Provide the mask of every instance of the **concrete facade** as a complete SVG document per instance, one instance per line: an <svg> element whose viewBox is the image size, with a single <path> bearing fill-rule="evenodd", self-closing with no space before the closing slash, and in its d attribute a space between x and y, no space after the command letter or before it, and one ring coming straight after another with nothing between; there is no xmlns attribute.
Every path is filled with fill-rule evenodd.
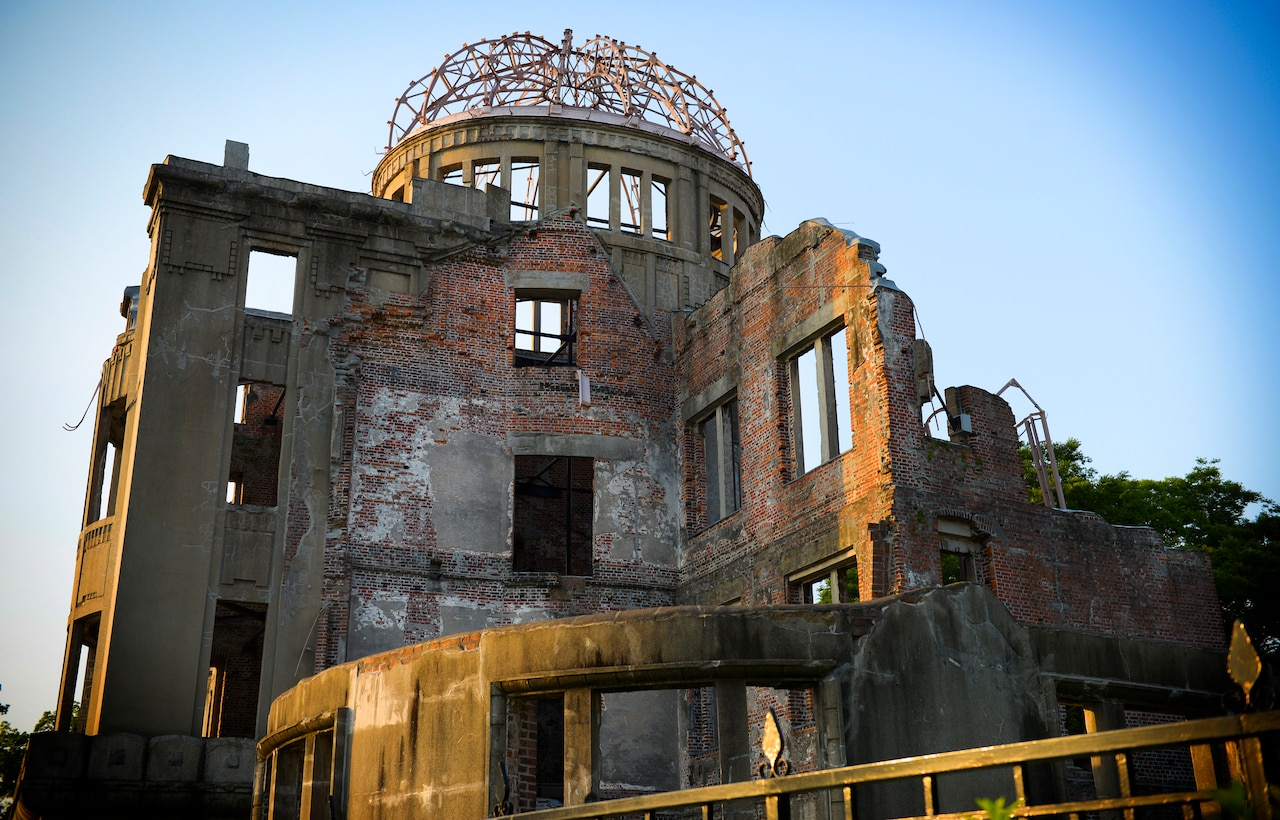
<svg viewBox="0 0 1280 820"><path fill-rule="evenodd" d="M81 734L120 746L107 757L137 765L123 779L145 785L160 737L194 739L191 783L219 770L209 738L264 737L260 790L277 816L298 816L331 796L354 817L484 816L508 789L517 808L750 778L763 717L771 708L784 721L795 766L806 769L1056 734L1061 706L1201 714L1214 699L1225 641L1207 557L1164 548L1152 530L1114 528L1094 514L1029 504L1008 404L975 386L946 389L948 437L933 436L923 422L934 379L927 344L916 337L912 300L885 276L877 243L811 220L784 238L759 236L764 200L744 167L671 129L563 106L498 106L425 124L388 151L366 196L250 172L247 146L230 142L222 166L173 157L153 167L145 188L152 253L141 284L125 290L123 331L105 365L70 616L57 728L24 780L26 816L57 816L57 782L100 782L92 761L62 770ZM260 253L293 259L292 311L269 313L245 302ZM205 800L189 816L222 816L223 802ZM246 768L231 767L238 795L247 796ZM982 717L957 704L982 697ZM926 716L902 731L903 714Z"/></svg>

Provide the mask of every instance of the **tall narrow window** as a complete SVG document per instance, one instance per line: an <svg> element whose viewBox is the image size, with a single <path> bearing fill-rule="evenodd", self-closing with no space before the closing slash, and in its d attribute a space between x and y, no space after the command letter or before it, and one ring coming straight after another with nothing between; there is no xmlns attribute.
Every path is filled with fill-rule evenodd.
<svg viewBox="0 0 1280 820"><path fill-rule="evenodd" d="M638 234L643 234L642 205L642 176L638 173L624 170L620 175L621 213L620 229L625 233Z"/></svg>
<svg viewBox="0 0 1280 820"><path fill-rule="evenodd" d="M940 549L939 554L941 583L945 585L963 581L980 581L977 560L979 549L979 544L968 521L949 518L939 518L937 526L940 540Z"/></svg>
<svg viewBox="0 0 1280 820"><path fill-rule="evenodd" d="M516 456L515 463L513 513L513 569L518 572L550 572L564 575L587 576L592 575L592 555L594 492L594 460L590 458L546 456Z"/></svg>
<svg viewBox="0 0 1280 820"><path fill-rule="evenodd" d="M517 297L515 316L515 364L569 365L575 362L574 351L576 336L575 316L576 300L571 298L559 299L529 298Z"/></svg>
<svg viewBox="0 0 1280 820"><path fill-rule="evenodd" d="M610 228L610 167L592 165L588 167L587 184L587 205L586 212L588 224L595 227Z"/></svg>
<svg viewBox="0 0 1280 820"><path fill-rule="evenodd" d="M280 386L257 382L247 382L237 387L235 404L232 449L226 488L226 503L236 505L245 504L276 507L282 442L282 409L286 390Z"/></svg>
<svg viewBox="0 0 1280 820"><path fill-rule="evenodd" d="M735 398L718 406L711 415L697 426L703 443L704 481L707 525L714 524L738 510L742 504L741 475L741 448L738 419L738 402Z"/></svg>
<svg viewBox="0 0 1280 820"><path fill-rule="evenodd" d="M658 239L670 241L667 192L669 181L654 177L652 180L651 191L652 236Z"/></svg>
<svg viewBox="0 0 1280 820"><path fill-rule="evenodd" d="M724 243L726 228L726 221L725 217L726 203L714 197L710 197L710 206L708 215L710 242L709 248L712 257L723 260L725 248Z"/></svg>
<svg viewBox="0 0 1280 820"><path fill-rule="evenodd" d="M790 375L794 445L797 473L803 473L832 459L852 446L848 347L844 327L820 337L791 360Z"/></svg>
<svg viewBox="0 0 1280 820"><path fill-rule="evenodd" d="M530 221L538 219L539 211L538 202L540 179L540 167L537 159L513 159L511 169L511 210L510 217L512 221Z"/></svg>

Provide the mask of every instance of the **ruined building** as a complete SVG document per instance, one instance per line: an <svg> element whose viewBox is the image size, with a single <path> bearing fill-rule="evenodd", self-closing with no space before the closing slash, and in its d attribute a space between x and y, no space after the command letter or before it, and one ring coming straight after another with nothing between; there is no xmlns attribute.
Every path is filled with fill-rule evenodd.
<svg viewBox="0 0 1280 820"><path fill-rule="evenodd" d="M369 195L319 187L249 171L248 147L230 142L222 166L169 156L146 180L151 256L139 286L125 290L124 327L104 368L55 735L35 738L20 797L28 816L56 816L89 793L99 805L180 800L191 816L246 811L258 738L259 808L275 817L320 817L331 796L348 817L483 817L508 798L516 809L751 778L765 713L781 720L795 770L1055 735L1069 705L1103 728L1202 713L1216 703L1223 636L1207 557L1164 548L1152 530L1112 527L1094 514L1028 504L1013 413L1002 399L974 386L935 390L928 346L916 336L912 300L885 275L877 243L817 220L761 238L763 198L723 110L701 84L637 48L600 37L575 46L568 32L559 45L525 33L465 47L403 95ZM292 312L257 311L245 299L262 253L292 259ZM939 409L946 435L923 423Z"/></svg>

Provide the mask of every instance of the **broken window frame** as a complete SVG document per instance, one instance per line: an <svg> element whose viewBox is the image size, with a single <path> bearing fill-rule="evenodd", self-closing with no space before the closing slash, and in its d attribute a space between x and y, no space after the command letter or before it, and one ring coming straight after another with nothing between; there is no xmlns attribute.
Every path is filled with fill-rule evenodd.
<svg viewBox="0 0 1280 820"><path fill-rule="evenodd" d="M816 572L803 573L797 578L792 580L793 600L806 604L851 603L861 600L857 558L847 558ZM829 600L821 600L822 595L827 595Z"/></svg>
<svg viewBox="0 0 1280 820"><path fill-rule="evenodd" d="M961 582L981 582L979 559L981 552L981 543L969 522L962 519L939 517L937 524L939 539L939 578L942 585Z"/></svg>
<svg viewBox="0 0 1280 820"><path fill-rule="evenodd" d="M590 457L540 455L536 456L515 456L513 484L512 562L513 572L553 572L567 576L590 577L593 573L594 555L594 459ZM557 554L562 563L553 570L546 567L546 557L538 555L522 538L523 527L522 516L535 517L540 511L521 501L521 497L563 499L563 550ZM546 476L563 462L565 486L560 486ZM586 507L575 507L574 500L584 494L588 496ZM585 538L575 539L575 531L585 531Z"/></svg>
<svg viewBox="0 0 1280 820"><path fill-rule="evenodd" d="M703 448L703 465L702 486L705 505L706 525L710 527L731 516L742 508L741 443L737 395L733 394L717 405L711 412L696 423L696 431L701 439Z"/></svg>
<svg viewBox="0 0 1280 820"><path fill-rule="evenodd" d="M520 293L515 294L513 351L515 366L568 366L576 364L576 349L578 310L578 298L561 293L553 295ZM559 327L556 332L549 332L542 323L546 320L543 307L556 304L559 308ZM527 318L522 315L522 305L530 305ZM549 350L547 342L553 342L555 346ZM522 337L528 340L522 348Z"/></svg>
<svg viewBox="0 0 1280 820"><path fill-rule="evenodd" d="M790 389L793 455L796 475L800 476L836 458L852 448L852 435L848 340L845 326L841 324L819 334L789 357L788 368ZM806 427L811 436L816 425L818 437L806 439ZM812 354L811 364L805 360Z"/></svg>

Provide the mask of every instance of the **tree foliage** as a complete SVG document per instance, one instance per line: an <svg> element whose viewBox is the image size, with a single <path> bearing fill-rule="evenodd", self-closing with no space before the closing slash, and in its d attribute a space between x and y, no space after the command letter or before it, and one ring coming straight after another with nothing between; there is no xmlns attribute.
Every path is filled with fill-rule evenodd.
<svg viewBox="0 0 1280 820"><path fill-rule="evenodd" d="M30 734L16 729L7 721L0 721L0 798L13 796L24 759ZM32 733L54 731L56 715L53 711L45 711L35 724ZM73 703L72 720L74 724L79 710L79 703Z"/></svg>
<svg viewBox="0 0 1280 820"><path fill-rule="evenodd" d="M1200 550L1209 553L1226 624L1240 617L1259 647L1272 652L1280 650L1280 597L1273 593L1280 581L1280 508L1260 493L1223 477L1217 460L1198 459L1188 474L1158 480L1134 478L1127 472L1099 476L1076 438L1053 444L1067 508L1094 511L1113 524L1151 527L1158 531L1169 547ZM1031 500L1041 504L1041 494L1029 447L1022 446L1024 472ZM1259 510L1252 518L1248 514L1251 509Z"/></svg>

